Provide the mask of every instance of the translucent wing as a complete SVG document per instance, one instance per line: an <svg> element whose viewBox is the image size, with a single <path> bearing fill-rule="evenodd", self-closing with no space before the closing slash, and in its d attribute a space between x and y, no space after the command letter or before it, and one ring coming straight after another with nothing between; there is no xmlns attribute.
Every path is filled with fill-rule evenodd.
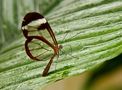
<svg viewBox="0 0 122 90"><path fill-rule="evenodd" d="M45 24L41 25L38 29L39 34L41 35L48 40L51 44L55 45L59 45L58 44L55 37L54 33L51 28L49 24L48 23L47 21Z"/></svg>
<svg viewBox="0 0 122 90"><path fill-rule="evenodd" d="M34 38L34 39L27 44L29 50L29 54L30 52L34 58L35 57L37 60L41 60L50 59L54 53L54 50L45 43L42 41ZM27 53L28 53L28 52L27 51Z"/></svg>
<svg viewBox="0 0 122 90"><path fill-rule="evenodd" d="M40 36L41 35L42 36L50 42L51 44L56 45L57 45L57 42L54 34L50 26L45 18L40 14L35 12L30 12L32 13L27 13L29 14L25 15L22 25L22 29L23 31L26 30L28 32L27 35L24 34L26 38L30 36Z"/></svg>

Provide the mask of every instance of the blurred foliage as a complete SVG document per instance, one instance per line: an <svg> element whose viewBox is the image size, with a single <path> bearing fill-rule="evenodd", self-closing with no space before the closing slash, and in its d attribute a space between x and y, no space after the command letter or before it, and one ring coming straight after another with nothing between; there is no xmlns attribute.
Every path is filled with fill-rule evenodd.
<svg viewBox="0 0 122 90"><path fill-rule="evenodd" d="M97 81L95 80L97 80L103 76L104 76L110 73L111 72L112 72L117 69L117 68L122 67L122 54L121 54L116 57L110 60L104 62L103 64L99 65L99 67L98 67L91 71L93 72L91 73L89 78L87 82L86 83L85 89L83 90L91 90L92 85ZM109 89L112 90L122 90L120 89L116 89L112 88L114 89ZM110 86L113 87L115 86Z"/></svg>
<svg viewBox="0 0 122 90"><path fill-rule="evenodd" d="M1 26L0 29L0 48L1 50L2 46L7 45L9 43L10 43L15 40L19 39L21 36L20 28L22 19L24 15L28 12L32 11L36 11L40 12L45 15L46 14L50 12L50 10L51 10L57 5L58 5L59 2L60 4L60 0L39 0L41 1L35 0L18 0L20 1L14 0L0 0L0 12L1 10L0 17L0 21L1 19L0 26Z"/></svg>
<svg viewBox="0 0 122 90"><path fill-rule="evenodd" d="M0 20L1 18L0 27L0 54L1 52L0 59L0 89L3 90L37 90L49 84L65 78L70 76L77 75L94 67L107 60L109 60L119 55L122 51L122 1L120 0L50 0L17 0L0 0L0 9L2 13L0 13ZM59 44L62 44L63 48L57 61L56 57L54 60L54 64L51 69L49 75L43 78L40 74L48 62L48 59L41 62L35 62L30 60L25 53L23 44L24 44L25 39L22 35L22 33L20 29L23 16L28 12L32 11L36 11L42 13L46 17L55 33L57 39ZM37 53L41 53L38 50Z"/></svg>

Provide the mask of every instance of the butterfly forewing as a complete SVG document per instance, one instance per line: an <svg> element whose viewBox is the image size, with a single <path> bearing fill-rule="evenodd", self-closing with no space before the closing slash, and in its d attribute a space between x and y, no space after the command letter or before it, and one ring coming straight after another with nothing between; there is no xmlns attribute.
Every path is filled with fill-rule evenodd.
<svg viewBox="0 0 122 90"><path fill-rule="evenodd" d="M23 27L24 30L25 28L28 32L28 36L40 36L41 35L42 36L49 41L50 41L51 44L56 45L57 45L57 42L54 34L50 26L45 18L40 19L42 18L35 20L30 22L30 23Z"/></svg>
<svg viewBox="0 0 122 90"><path fill-rule="evenodd" d="M50 27L46 22L45 26L46 24L46 28L43 29L39 28L38 31L39 35L40 35L47 39L51 44L56 45L57 43L54 38L56 37L51 34L53 33L52 30L48 27Z"/></svg>

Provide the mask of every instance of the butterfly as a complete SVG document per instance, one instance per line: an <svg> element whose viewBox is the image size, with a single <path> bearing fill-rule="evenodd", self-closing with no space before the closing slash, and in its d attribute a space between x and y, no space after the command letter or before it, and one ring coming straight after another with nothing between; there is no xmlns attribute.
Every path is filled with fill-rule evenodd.
<svg viewBox="0 0 122 90"><path fill-rule="evenodd" d="M25 47L25 50L27 55L33 60L39 61L44 59L48 57L50 60L43 71L42 76L46 76L48 73L52 63L55 56L59 56L59 52L62 47L63 46L59 45L55 37L55 35L47 20L44 17L44 16L39 13L35 12L30 12L28 13L24 16L21 27L21 29L25 38L26 38L25 45L24 43ZM41 58L42 57L44 58Z"/></svg>

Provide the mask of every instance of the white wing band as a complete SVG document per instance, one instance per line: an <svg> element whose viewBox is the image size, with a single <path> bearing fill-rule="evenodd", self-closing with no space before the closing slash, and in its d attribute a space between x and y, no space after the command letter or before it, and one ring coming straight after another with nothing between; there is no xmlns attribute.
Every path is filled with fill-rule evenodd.
<svg viewBox="0 0 122 90"><path fill-rule="evenodd" d="M28 26L35 26L33 27L37 26L41 26L39 25L46 23L46 19L44 18L40 19L38 19L29 23Z"/></svg>

